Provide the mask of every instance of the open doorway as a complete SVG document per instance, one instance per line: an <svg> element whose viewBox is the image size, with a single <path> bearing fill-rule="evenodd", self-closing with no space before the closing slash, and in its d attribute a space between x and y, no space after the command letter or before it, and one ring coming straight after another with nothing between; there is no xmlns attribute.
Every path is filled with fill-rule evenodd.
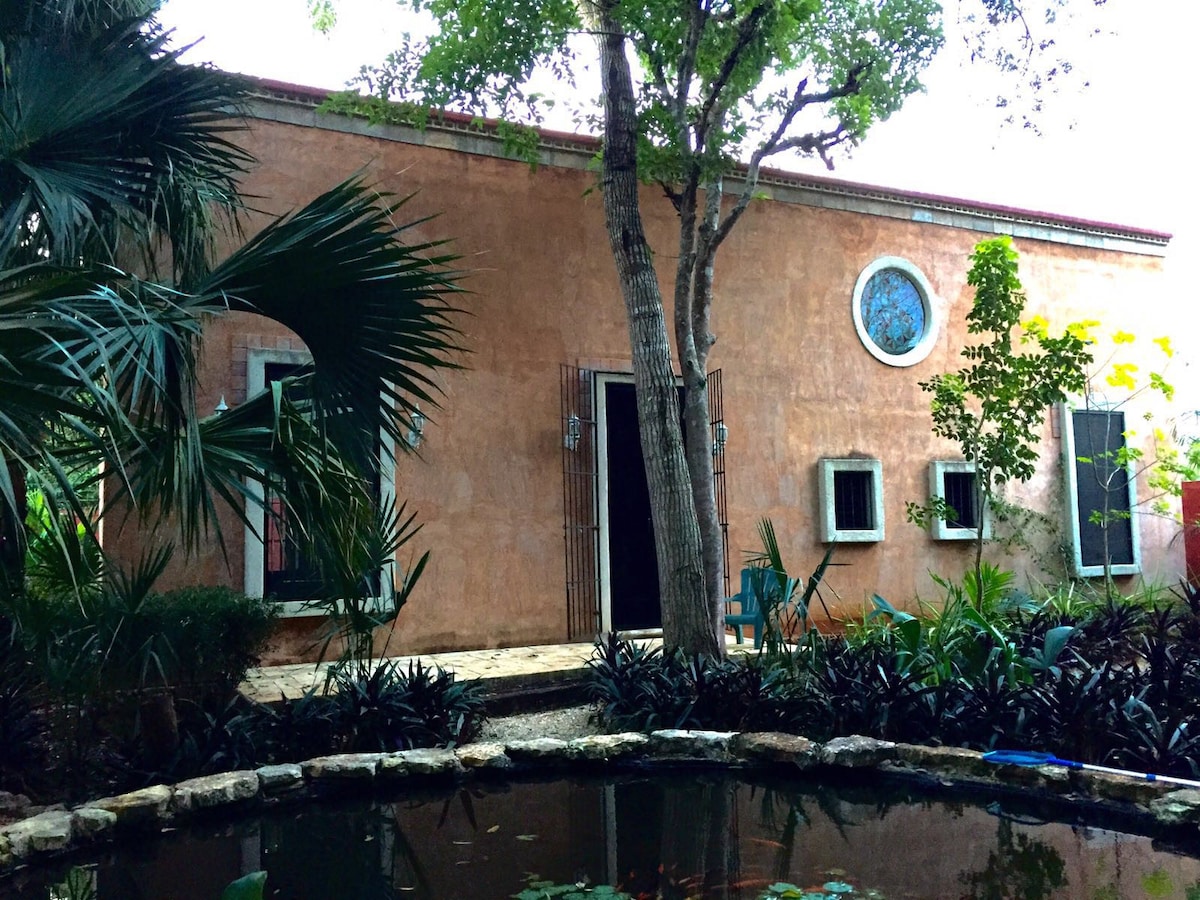
<svg viewBox="0 0 1200 900"><path fill-rule="evenodd" d="M641 446L634 384L631 375L598 375L599 472L602 615L603 630L625 632L661 629L662 623L657 561L648 488Z"/></svg>

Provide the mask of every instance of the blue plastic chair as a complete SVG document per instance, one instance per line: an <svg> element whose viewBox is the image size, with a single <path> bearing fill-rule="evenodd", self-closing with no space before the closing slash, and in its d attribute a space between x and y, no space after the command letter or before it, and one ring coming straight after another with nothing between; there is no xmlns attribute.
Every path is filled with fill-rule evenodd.
<svg viewBox="0 0 1200 900"><path fill-rule="evenodd" d="M725 624L734 629L736 643L740 644L744 642L742 627L747 625L752 627L754 646L756 650L761 648L766 626L760 599L766 596L766 592L774 586L770 580L776 577L773 570L760 567L748 567L741 570L741 589L739 593L726 599L726 609L733 601L739 604L740 613L726 613Z"/></svg>

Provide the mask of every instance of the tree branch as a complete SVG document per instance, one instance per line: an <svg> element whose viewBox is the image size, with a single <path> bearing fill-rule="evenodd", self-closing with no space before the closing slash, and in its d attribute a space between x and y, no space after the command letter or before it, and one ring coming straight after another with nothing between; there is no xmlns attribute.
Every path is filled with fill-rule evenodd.
<svg viewBox="0 0 1200 900"><path fill-rule="evenodd" d="M708 252L713 255L743 214L754 194L763 160L778 153L794 149L817 154L828 167L832 169L832 163L827 154L829 150L846 140L850 136L845 124L841 122L832 130L788 138L783 137L800 112L809 106L853 95L861 88L862 78L868 68L864 63L850 69L841 85L814 93L806 93L807 79L800 80L774 131L754 152L747 167L743 189L734 207L718 227Z"/></svg>
<svg viewBox="0 0 1200 900"><path fill-rule="evenodd" d="M759 27L771 4L769 0L755 4L738 26L737 36L734 45L726 56L717 75L710 84L696 123L696 145L698 149L703 147L711 127L714 110L725 109L721 96L744 52L757 35Z"/></svg>

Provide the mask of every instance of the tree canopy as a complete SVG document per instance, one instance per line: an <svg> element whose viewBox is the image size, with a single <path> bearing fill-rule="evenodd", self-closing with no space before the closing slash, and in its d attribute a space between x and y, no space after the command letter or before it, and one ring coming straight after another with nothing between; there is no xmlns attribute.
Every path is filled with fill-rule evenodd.
<svg viewBox="0 0 1200 900"><path fill-rule="evenodd" d="M627 311L642 444L651 498L665 643L691 652L723 653L723 556L713 488L711 419L706 397L716 253L756 196L763 161L787 151L818 158L831 166L834 149L861 140L872 125L890 116L921 86L921 75L942 46L943 5L933 0L524 0L499 5L481 0L406 0L411 9L431 15L437 26L430 38L398 37L399 48L380 66L365 68L360 82L380 97L402 102L420 119L433 107L450 107L527 122L541 122L545 78L572 79L582 58L598 59L600 106L584 112L603 139L598 182L604 199L608 236ZM665 310L640 212L638 180L658 185L673 205L680 220L673 293L673 326L678 366L672 356ZM1012 0L962 0L956 8L986 37L1028 21L1025 8ZM681 430L675 388L677 371L685 387ZM1019 68L1018 54L991 59L1002 68ZM1048 0L1048 21L1070 0ZM1028 28L1018 43L1027 47L1034 36Z"/></svg>

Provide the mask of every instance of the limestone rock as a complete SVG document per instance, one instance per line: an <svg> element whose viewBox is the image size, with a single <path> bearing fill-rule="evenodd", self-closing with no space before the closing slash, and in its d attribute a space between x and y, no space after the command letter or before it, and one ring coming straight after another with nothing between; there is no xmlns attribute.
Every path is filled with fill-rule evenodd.
<svg viewBox="0 0 1200 900"><path fill-rule="evenodd" d="M25 858L35 854L63 850L70 845L73 835L73 817L71 812L60 809L48 811L8 826L1 832L7 839L13 854L18 857Z"/></svg>
<svg viewBox="0 0 1200 900"><path fill-rule="evenodd" d="M653 755L671 759L728 760L730 743L734 733L697 730L693 731L669 729L652 732L650 736L650 748Z"/></svg>
<svg viewBox="0 0 1200 900"><path fill-rule="evenodd" d="M259 790L259 779L254 771L235 771L194 778L177 783L172 804L177 812L188 812L242 803L257 798Z"/></svg>
<svg viewBox="0 0 1200 900"><path fill-rule="evenodd" d="M116 815L116 824L121 827L142 826L157 826L168 818L173 789L163 785L156 785L136 791L91 802L87 806L108 811Z"/></svg>
<svg viewBox="0 0 1200 900"><path fill-rule="evenodd" d="M1200 823L1200 789L1183 789L1173 791L1152 801L1150 805L1150 809L1156 820L1162 824L1169 826Z"/></svg>
<svg viewBox="0 0 1200 900"><path fill-rule="evenodd" d="M781 763L791 763L802 769L809 768L820 760L820 745L804 737L782 733L764 732L739 734L734 740L731 748L733 753L740 758Z"/></svg>
<svg viewBox="0 0 1200 900"><path fill-rule="evenodd" d="M985 761L981 752L957 747L934 747L906 744L896 744L896 760L908 766L926 770L935 775L944 775L949 777L973 779L989 779L995 777L997 765Z"/></svg>
<svg viewBox="0 0 1200 900"><path fill-rule="evenodd" d="M116 814L107 810L86 806L73 810L75 837L80 840L97 840L106 836L117 824L117 818Z"/></svg>
<svg viewBox="0 0 1200 900"><path fill-rule="evenodd" d="M1085 786L1088 793L1101 799L1132 803L1145 807L1150 807L1154 801L1179 790L1175 786L1162 782L1153 782L1138 778L1081 770L1072 773L1073 777Z"/></svg>
<svg viewBox="0 0 1200 900"><path fill-rule="evenodd" d="M1005 783L1058 793L1067 793L1071 791L1073 773L1064 767L1047 765L1032 767L1012 765L996 766L996 778Z"/></svg>
<svg viewBox="0 0 1200 900"><path fill-rule="evenodd" d="M419 777L450 776L455 777L463 773L464 768L454 751L445 749L418 748L385 755L380 762L380 777L399 777L414 776Z"/></svg>
<svg viewBox="0 0 1200 900"><path fill-rule="evenodd" d="M0 816L23 816L31 805L30 799L25 794L15 794L4 791L0 791Z"/></svg>
<svg viewBox="0 0 1200 900"><path fill-rule="evenodd" d="M0 871L9 869L14 863L14 855L8 838L0 831Z"/></svg>
<svg viewBox="0 0 1200 900"><path fill-rule="evenodd" d="M853 768L874 767L896 758L896 743L858 735L853 736L834 738L822 746L820 753L820 761L827 765Z"/></svg>
<svg viewBox="0 0 1200 900"><path fill-rule="evenodd" d="M265 795L274 796L304 787L303 770L299 764L280 764L260 767L256 772L261 790Z"/></svg>
<svg viewBox="0 0 1200 900"><path fill-rule="evenodd" d="M507 769L512 767L514 761L506 754L504 744L496 742L482 742L467 745L457 749L455 752L461 764L468 769Z"/></svg>
<svg viewBox="0 0 1200 900"><path fill-rule="evenodd" d="M387 754L377 753L347 753L314 758L303 763L301 767L306 778L313 781L341 780L346 781L369 781L375 779L381 761Z"/></svg>
<svg viewBox="0 0 1200 900"><path fill-rule="evenodd" d="M569 741L567 751L574 759L590 762L607 762L612 760L644 756L650 744L650 739L640 733L632 732L586 736Z"/></svg>
<svg viewBox="0 0 1200 900"><path fill-rule="evenodd" d="M506 753L516 762L559 763L567 761L570 757L568 742L554 738L538 738L527 740L514 741L506 743Z"/></svg>

